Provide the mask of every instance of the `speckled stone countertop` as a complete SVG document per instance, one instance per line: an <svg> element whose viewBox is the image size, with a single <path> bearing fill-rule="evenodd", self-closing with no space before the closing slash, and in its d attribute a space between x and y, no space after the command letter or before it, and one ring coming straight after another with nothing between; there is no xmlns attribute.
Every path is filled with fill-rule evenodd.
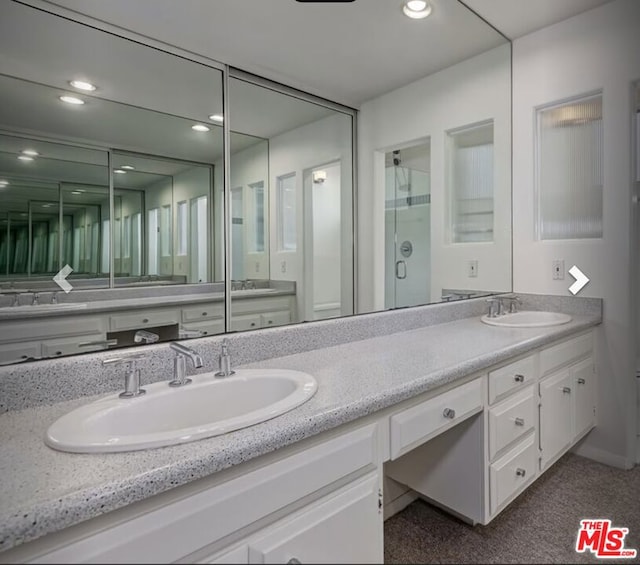
<svg viewBox="0 0 640 565"><path fill-rule="evenodd" d="M205 303L220 302L223 308L224 292L214 292L210 293L188 294L170 296L159 296L128 298L122 298L107 300L99 300L86 302L86 306L66 309L67 305L78 305L72 302L60 303L60 308L45 303L44 306L52 306L48 310L33 308L29 305L0 307L0 320L4 321L13 320L21 321L27 318L46 318L54 316L63 316L95 314L104 312L129 311L147 308L180 306ZM244 291L232 291L232 301L260 298L273 297L296 294L294 290L282 289L256 289Z"/></svg>
<svg viewBox="0 0 640 565"><path fill-rule="evenodd" d="M56 451L45 446L43 437L49 425L68 411L105 395L86 397L11 411L0 416L0 552L7 549L219 471L372 413L485 368L595 325L601 321L601 314L575 315L569 324L544 328L518 329L486 326L476 317L449 322L246 364L245 368L283 368L307 371L317 379L319 387L314 397L300 407L266 422L224 435L175 446L134 452L105 454L71 454Z"/></svg>

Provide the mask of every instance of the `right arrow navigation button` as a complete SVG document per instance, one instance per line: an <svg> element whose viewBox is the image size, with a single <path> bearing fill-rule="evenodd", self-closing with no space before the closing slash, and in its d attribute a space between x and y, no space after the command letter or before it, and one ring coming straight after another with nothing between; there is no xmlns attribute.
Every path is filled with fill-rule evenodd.
<svg viewBox="0 0 640 565"><path fill-rule="evenodd" d="M576 279L574 283L569 287L569 291L574 295L581 291L584 286L588 283L590 279L584 275L584 274L578 267L574 265L569 269L569 273Z"/></svg>

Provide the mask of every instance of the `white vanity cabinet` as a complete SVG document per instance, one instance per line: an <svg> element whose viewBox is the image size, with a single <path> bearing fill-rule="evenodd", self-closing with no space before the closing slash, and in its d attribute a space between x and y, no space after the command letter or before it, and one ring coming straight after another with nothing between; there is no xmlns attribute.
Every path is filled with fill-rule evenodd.
<svg viewBox="0 0 640 565"><path fill-rule="evenodd" d="M427 500L470 522L487 524L503 510L554 462L595 426L595 369L593 335L591 330L488 369L484 376L391 417L391 461L385 465L386 475L398 483L405 485ZM482 383L484 409L482 414L450 428L442 428L439 434L432 438L429 422L424 418L419 422L424 437L429 440L419 446L407 434L406 449L394 448L394 423L417 422L416 415L447 396L459 395L474 382Z"/></svg>
<svg viewBox="0 0 640 565"><path fill-rule="evenodd" d="M0 556L0 562L65 563L135 563L142 562L259 563L286 562L295 557L301 561L340 562L383 562L382 544L381 439L377 422L364 425L355 423L346 427L347 431L334 430L197 481L174 489L38 540Z"/></svg>
<svg viewBox="0 0 640 565"><path fill-rule="evenodd" d="M595 425L595 366L593 354L593 337L591 332L565 341L540 351L540 362L542 377L539 384L540 400L540 440L541 456L540 467L543 471Z"/></svg>
<svg viewBox="0 0 640 565"><path fill-rule="evenodd" d="M243 331L289 324L297 319L295 311L295 296L286 295L274 297L246 297L240 298L232 297L231 314L231 331Z"/></svg>

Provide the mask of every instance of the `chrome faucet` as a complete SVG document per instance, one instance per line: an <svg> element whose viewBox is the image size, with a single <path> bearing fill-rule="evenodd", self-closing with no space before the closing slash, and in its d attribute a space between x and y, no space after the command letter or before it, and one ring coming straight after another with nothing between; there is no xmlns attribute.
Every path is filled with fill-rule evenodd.
<svg viewBox="0 0 640 565"><path fill-rule="evenodd" d="M51 304L58 304L58 293L57 291L53 291L51 297Z"/></svg>
<svg viewBox="0 0 640 565"><path fill-rule="evenodd" d="M201 356L192 349L176 342L170 343L170 348L176 352L176 355L174 359L174 378L169 382L169 386L174 387L182 386L192 382L192 380L186 377L186 359L189 359L195 368L200 368L204 365Z"/></svg>
<svg viewBox="0 0 640 565"><path fill-rule="evenodd" d="M38 305L39 305L39 293L35 292L33 292L32 303L33 306Z"/></svg>
<svg viewBox="0 0 640 565"><path fill-rule="evenodd" d="M500 298L504 301L508 301L509 302L509 306L508 313L515 313L518 311L517 308L517 304L522 302L518 296L512 295L510 296L505 296Z"/></svg>
<svg viewBox="0 0 640 565"><path fill-rule="evenodd" d="M159 335L149 331L145 330L137 330L134 335L134 343L143 343L148 344L157 342L159 339Z"/></svg>
<svg viewBox="0 0 640 565"><path fill-rule="evenodd" d="M126 355L121 357L106 359L102 361L102 365L115 364L126 364L125 377L125 391L119 394L119 398L133 398L143 395L146 391L140 387L140 371L136 366L136 361L147 356L141 353L136 353L134 354Z"/></svg>
<svg viewBox="0 0 640 565"><path fill-rule="evenodd" d="M499 298L492 297L485 300L489 304L489 308L487 316L490 318L495 318L502 314L502 303Z"/></svg>
<svg viewBox="0 0 640 565"><path fill-rule="evenodd" d="M219 356L219 371L213 376L220 377L226 377L235 374L235 371L231 369L231 359L230 355L228 351L228 338L223 338L221 348L221 353Z"/></svg>

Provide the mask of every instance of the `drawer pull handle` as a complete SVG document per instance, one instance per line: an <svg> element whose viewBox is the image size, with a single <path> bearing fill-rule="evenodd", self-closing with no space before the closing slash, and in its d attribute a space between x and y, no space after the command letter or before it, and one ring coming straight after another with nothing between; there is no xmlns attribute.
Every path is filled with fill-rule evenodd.
<svg viewBox="0 0 640 565"><path fill-rule="evenodd" d="M443 416L446 418L450 419L454 419L455 417L455 410L450 408L445 408L443 412Z"/></svg>
<svg viewBox="0 0 640 565"><path fill-rule="evenodd" d="M524 375L520 374L515 374L514 379L517 382L524 382Z"/></svg>
<svg viewBox="0 0 640 565"><path fill-rule="evenodd" d="M206 312L202 312L202 316L207 316L207 312L205 311Z"/></svg>
<svg viewBox="0 0 640 565"><path fill-rule="evenodd" d="M520 477L525 477L526 473L526 470L522 468L517 468L516 471L516 475Z"/></svg>
<svg viewBox="0 0 640 565"><path fill-rule="evenodd" d="M301 561L300 561L296 558L294 557L288 560L287 565L301 565Z"/></svg>
<svg viewBox="0 0 640 565"><path fill-rule="evenodd" d="M562 392L567 394L571 393L571 388L569 387L563 387L562 390Z"/></svg>
<svg viewBox="0 0 640 565"><path fill-rule="evenodd" d="M517 417L516 419L515 417L515 425L520 426L524 426L525 424L525 420L522 418Z"/></svg>
<svg viewBox="0 0 640 565"><path fill-rule="evenodd" d="M254 327L256 325L255 322L251 322L250 325L252 327Z"/></svg>
<svg viewBox="0 0 640 565"><path fill-rule="evenodd" d="M586 382L584 378L578 378L577 381L578 384L583 385L586 383Z"/></svg>
<svg viewBox="0 0 640 565"><path fill-rule="evenodd" d="M144 324L145 322L145 324L149 322L149 319L148 318L144 318L142 321Z"/></svg>
<svg viewBox="0 0 640 565"><path fill-rule="evenodd" d="M268 320L268 324L272 324L274 322L272 320Z"/></svg>

